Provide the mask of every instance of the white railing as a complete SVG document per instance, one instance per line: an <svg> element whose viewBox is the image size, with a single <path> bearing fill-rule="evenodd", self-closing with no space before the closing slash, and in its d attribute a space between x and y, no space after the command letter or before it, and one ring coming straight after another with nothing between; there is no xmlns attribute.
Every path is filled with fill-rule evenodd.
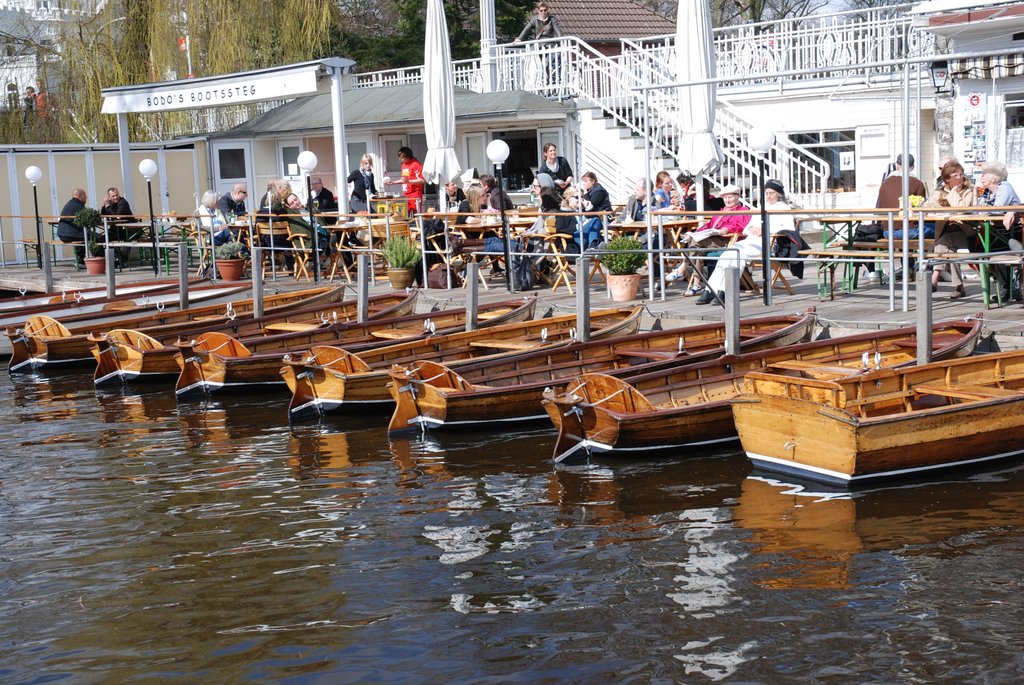
<svg viewBox="0 0 1024 685"><path fill-rule="evenodd" d="M748 24L714 29L717 77L738 79L722 85L748 85L749 77L786 70L819 70L815 73L788 77L782 80L806 80L857 75L868 77L892 73L899 65L888 68L875 67L852 71L838 68L885 61L895 61L907 56L927 55L934 50L934 34L913 29L907 10L913 5L906 4ZM674 34L631 41L621 40L623 68L635 71L673 64Z"/></svg>

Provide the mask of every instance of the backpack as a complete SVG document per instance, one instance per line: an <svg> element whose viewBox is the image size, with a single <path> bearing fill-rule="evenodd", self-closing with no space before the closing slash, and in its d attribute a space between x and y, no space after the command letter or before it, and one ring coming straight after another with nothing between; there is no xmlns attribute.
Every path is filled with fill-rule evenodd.
<svg viewBox="0 0 1024 685"><path fill-rule="evenodd" d="M513 248L513 253L525 253L523 254L513 254L511 258L512 262L511 273L510 271L513 291L522 291L531 290L537 284L533 268L533 262L529 254L531 249L529 241L521 238L515 241Z"/></svg>

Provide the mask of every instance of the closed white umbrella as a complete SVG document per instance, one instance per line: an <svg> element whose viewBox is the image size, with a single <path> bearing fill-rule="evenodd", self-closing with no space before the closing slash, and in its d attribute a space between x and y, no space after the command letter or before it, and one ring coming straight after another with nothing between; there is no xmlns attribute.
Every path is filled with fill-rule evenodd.
<svg viewBox="0 0 1024 685"><path fill-rule="evenodd" d="M716 88L713 83L680 88L679 114L680 137L679 156L681 169L691 174L701 176L715 172L723 162L723 154L713 133L715 118ZM679 0L676 33L676 81L683 83L712 79L716 77L715 53L712 35L710 6L708 0Z"/></svg>
<svg viewBox="0 0 1024 685"><path fill-rule="evenodd" d="M453 85L449 38L442 0L428 0L424 60L423 93L424 123L428 150L423 166L424 178L431 183L443 184L460 174L462 169L455 152L455 117Z"/></svg>

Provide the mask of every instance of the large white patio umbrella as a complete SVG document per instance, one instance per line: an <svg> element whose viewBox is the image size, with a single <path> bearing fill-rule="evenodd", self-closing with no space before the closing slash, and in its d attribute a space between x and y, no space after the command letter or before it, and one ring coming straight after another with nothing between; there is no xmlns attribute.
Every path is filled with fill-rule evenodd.
<svg viewBox="0 0 1024 685"><path fill-rule="evenodd" d="M715 118L716 88L713 83L679 88L680 141L679 156L681 169L693 175L702 176L712 173L720 167L723 160L723 154L713 133ZM715 53L712 35L710 8L708 0L679 0L676 33L676 80L682 84L714 78L716 74Z"/></svg>
<svg viewBox="0 0 1024 685"><path fill-rule="evenodd" d="M455 152L455 116L452 71L449 38L442 0L428 0L424 57L423 96L424 123L428 150L423 166L424 178L431 183L444 184L459 174L462 169Z"/></svg>

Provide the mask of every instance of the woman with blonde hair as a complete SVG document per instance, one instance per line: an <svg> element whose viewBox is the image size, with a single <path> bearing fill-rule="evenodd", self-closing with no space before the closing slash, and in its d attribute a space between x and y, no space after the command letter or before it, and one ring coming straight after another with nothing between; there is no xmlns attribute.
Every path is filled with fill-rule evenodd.
<svg viewBox="0 0 1024 685"><path fill-rule="evenodd" d="M373 173L373 160L371 154L363 154L360 160L360 167L352 171L346 180L353 185L350 197L350 211L355 212L361 212L368 211L369 198L377 194L377 190Z"/></svg>

